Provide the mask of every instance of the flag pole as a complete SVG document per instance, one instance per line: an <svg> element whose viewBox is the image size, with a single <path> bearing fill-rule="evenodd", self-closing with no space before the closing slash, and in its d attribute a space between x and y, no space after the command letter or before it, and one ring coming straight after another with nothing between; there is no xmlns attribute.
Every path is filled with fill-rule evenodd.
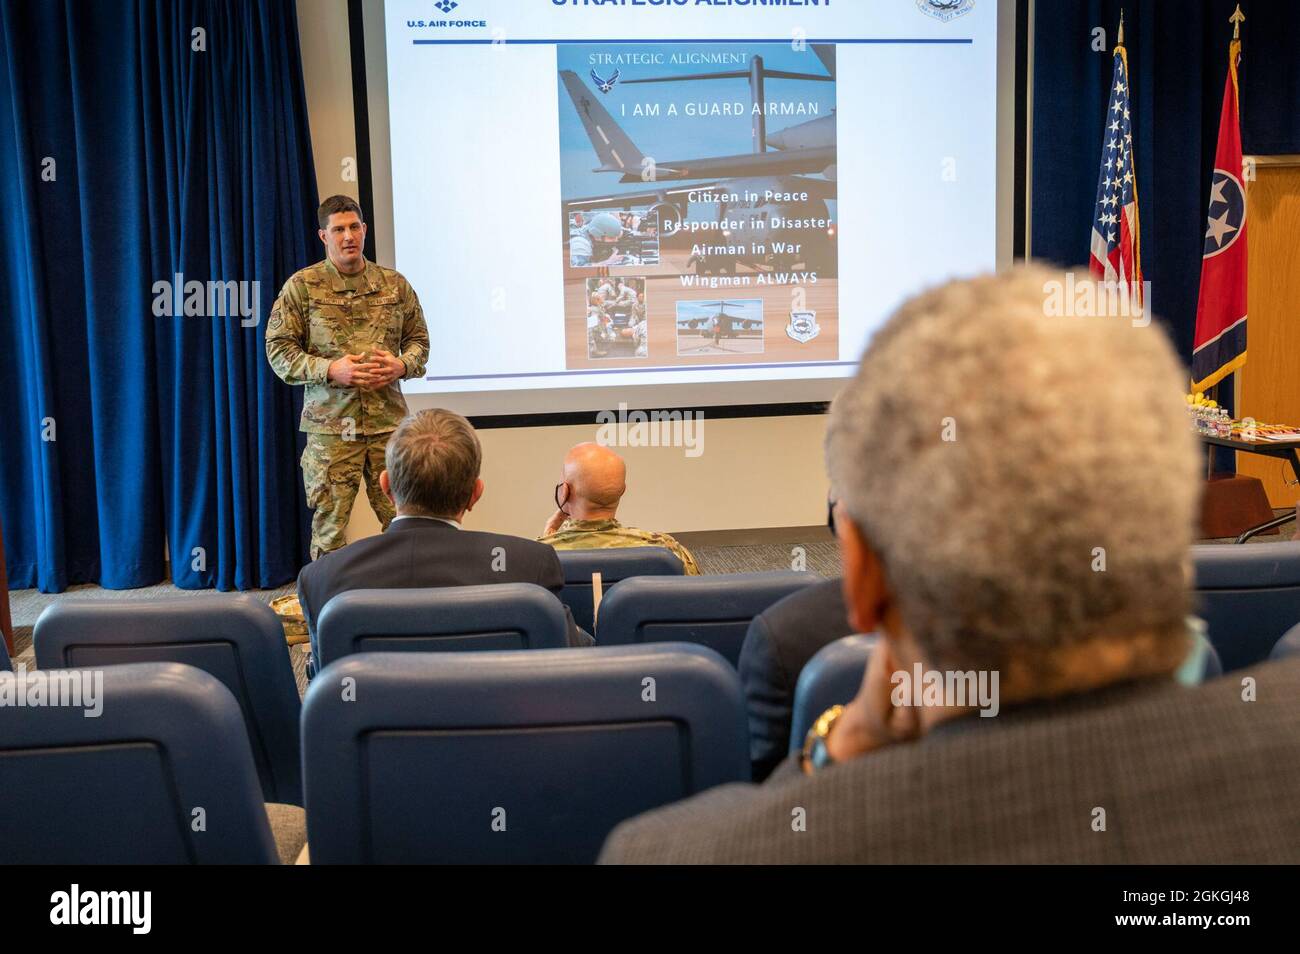
<svg viewBox="0 0 1300 954"><path fill-rule="evenodd" d="M1135 214L1133 238L1133 248L1134 272L1130 279L1129 290L1130 300L1135 299L1145 307L1145 303L1142 285L1140 222ZM1131 87L1132 81L1128 66L1127 53L1124 41L1124 9L1121 7L1117 38L1116 49L1123 61L1125 75ZM1134 203L1137 203L1138 187L1136 175L1134 175L1133 186Z"/></svg>
<svg viewBox="0 0 1300 954"><path fill-rule="evenodd" d="M1233 40L1237 47L1233 61L1240 59L1240 26L1246 19L1238 2L1233 13L1229 18L1229 22L1233 24ZM1240 415L1242 382L1242 375L1234 373L1233 377L1234 414Z"/></svg>
<svg viewBox="0 0 1300 954"><path fill-rule="evenodd" d="M1211 190L1209 210L1220 202L1230 207L1222 216L1209 215L1202 263L1192 361L1192 387L1207 392L1224 378L1241 368L1247 362L1246 245L1246 190L1240 179L1243 160L1241 147L1237 68L1241 50L1240 25L1245 19L1239 4L1230 19L1235 32L1229 44L1227 70L1215 160L1215 175L1221 179L1221 188ZM1241 203L1237 220L1231 223L1226 222L1235 201ZM1230 184L1233 190L1231 201L1223 192ZM1227 229L1215 229L1216 223L1226 224ZM1234 233L1230 240L1224 241L1228 230Z"/></svg>

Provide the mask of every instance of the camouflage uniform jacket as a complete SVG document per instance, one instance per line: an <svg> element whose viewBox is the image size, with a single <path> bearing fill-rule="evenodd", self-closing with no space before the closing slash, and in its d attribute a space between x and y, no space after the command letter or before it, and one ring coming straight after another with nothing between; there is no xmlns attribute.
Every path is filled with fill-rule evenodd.
<svg viewBox="0 0 1300 954"><path fill-rule="evenodd" d="M653 546L667 548L682 562L686 575L701 575L693 555L669 534L624 527L616 519L586 520L569 519L564 522L556 532L539 538L539 542L548 544L557 549L595 549Z"/></svg>
<svg viewBox="0 0 1300 954"><path fill-rule="evenodd" d="M311 433L344 434L350 421L357 435L380 434L393 431L408 411L398 382L378 391L342 387L327 380L328 365L347 354L367 353L379 347L402 359L406 367L403 380L423 376L430 344L420 301L406 279L397 272L369 261L358 275L341 275L329 259L301 270L289 278L272 307L266 333L266 353L273 370L286 384L307 386L299 429Z"/></svg>

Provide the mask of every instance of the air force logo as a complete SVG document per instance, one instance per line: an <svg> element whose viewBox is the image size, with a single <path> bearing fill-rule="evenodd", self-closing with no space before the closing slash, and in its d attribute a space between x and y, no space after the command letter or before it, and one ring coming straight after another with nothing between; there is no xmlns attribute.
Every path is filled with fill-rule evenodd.
<svg viewBox="0 0 1300 954"><path fill-rule="evenodd" d="M445 14L449 13L459 5L455 0L438 0L434 4L435 7Z"/></svg>
<svg viewBox="0 0 1300 954"><path fill-rule="evenodd" d="M593 68L590 73L592 79L602 94L607 94L611 92L621 75L621 70L615 70L611 77L607 79L602 79Z"/></svg>
<svg viewBox="0 0 1300 954"><path fill-rule="evenodd" d="M916 0L918 8L924 13L941 21L946 22L970 12L975 7L975 0Z"/></svg>
<svg viewBox="0 0 1300 954"><path fill-rule="evenodd" d="M790 321L785 330L788 337L800 343L806 343L816 337L820 333L820 329L815 320L815 311L790 311Z"/></svg>
<svg viewBox="0 0 1300 954"><path fill-rule="evenodd" d="M1213 172L1207 230L1204 237L1203 257L1208 258L1223 252L1235 243L1245 222L1246 216L1246 201L1241 182L1231 173L1217 167Z"/></svg>

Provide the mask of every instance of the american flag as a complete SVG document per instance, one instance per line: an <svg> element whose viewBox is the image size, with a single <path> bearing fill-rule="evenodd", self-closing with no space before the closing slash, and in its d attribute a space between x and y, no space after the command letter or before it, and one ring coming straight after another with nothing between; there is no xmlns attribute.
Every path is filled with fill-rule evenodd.
<svg viewBox="0 0 1300 954"><path fill-rule="evenodd" d="M1130 91L1126 52L1121 38L1114 51L1112 81L1101 154L1101 165L1091 237L1090 272L1095 278L1124 284L1135 302L1142 303L1142 285L1139 214L1130 113Z"/></svg>

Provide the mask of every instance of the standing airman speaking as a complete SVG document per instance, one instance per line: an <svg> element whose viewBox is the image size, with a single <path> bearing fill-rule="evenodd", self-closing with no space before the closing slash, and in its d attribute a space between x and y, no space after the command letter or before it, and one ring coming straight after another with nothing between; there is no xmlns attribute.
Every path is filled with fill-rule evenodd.
<svg viewBox="0 0 1300 954"><path fill-rule="evenodd" d="M362 252L367 229L356 201L340 194L326 199L318 209L319 234L327 259L297 272L287 280L271 311L266 334L266 355L276 374L288 384L307 386L300 427L308 436L302 463L307 503L313 509L311 559L345 544L344 532L363 476L371 506L385 529L394 517L393 506L378 486L388 438L408 411L398 381L423 376L429 349L428 333L419 300L407 280L396 271L365 260Z"/></svg>

